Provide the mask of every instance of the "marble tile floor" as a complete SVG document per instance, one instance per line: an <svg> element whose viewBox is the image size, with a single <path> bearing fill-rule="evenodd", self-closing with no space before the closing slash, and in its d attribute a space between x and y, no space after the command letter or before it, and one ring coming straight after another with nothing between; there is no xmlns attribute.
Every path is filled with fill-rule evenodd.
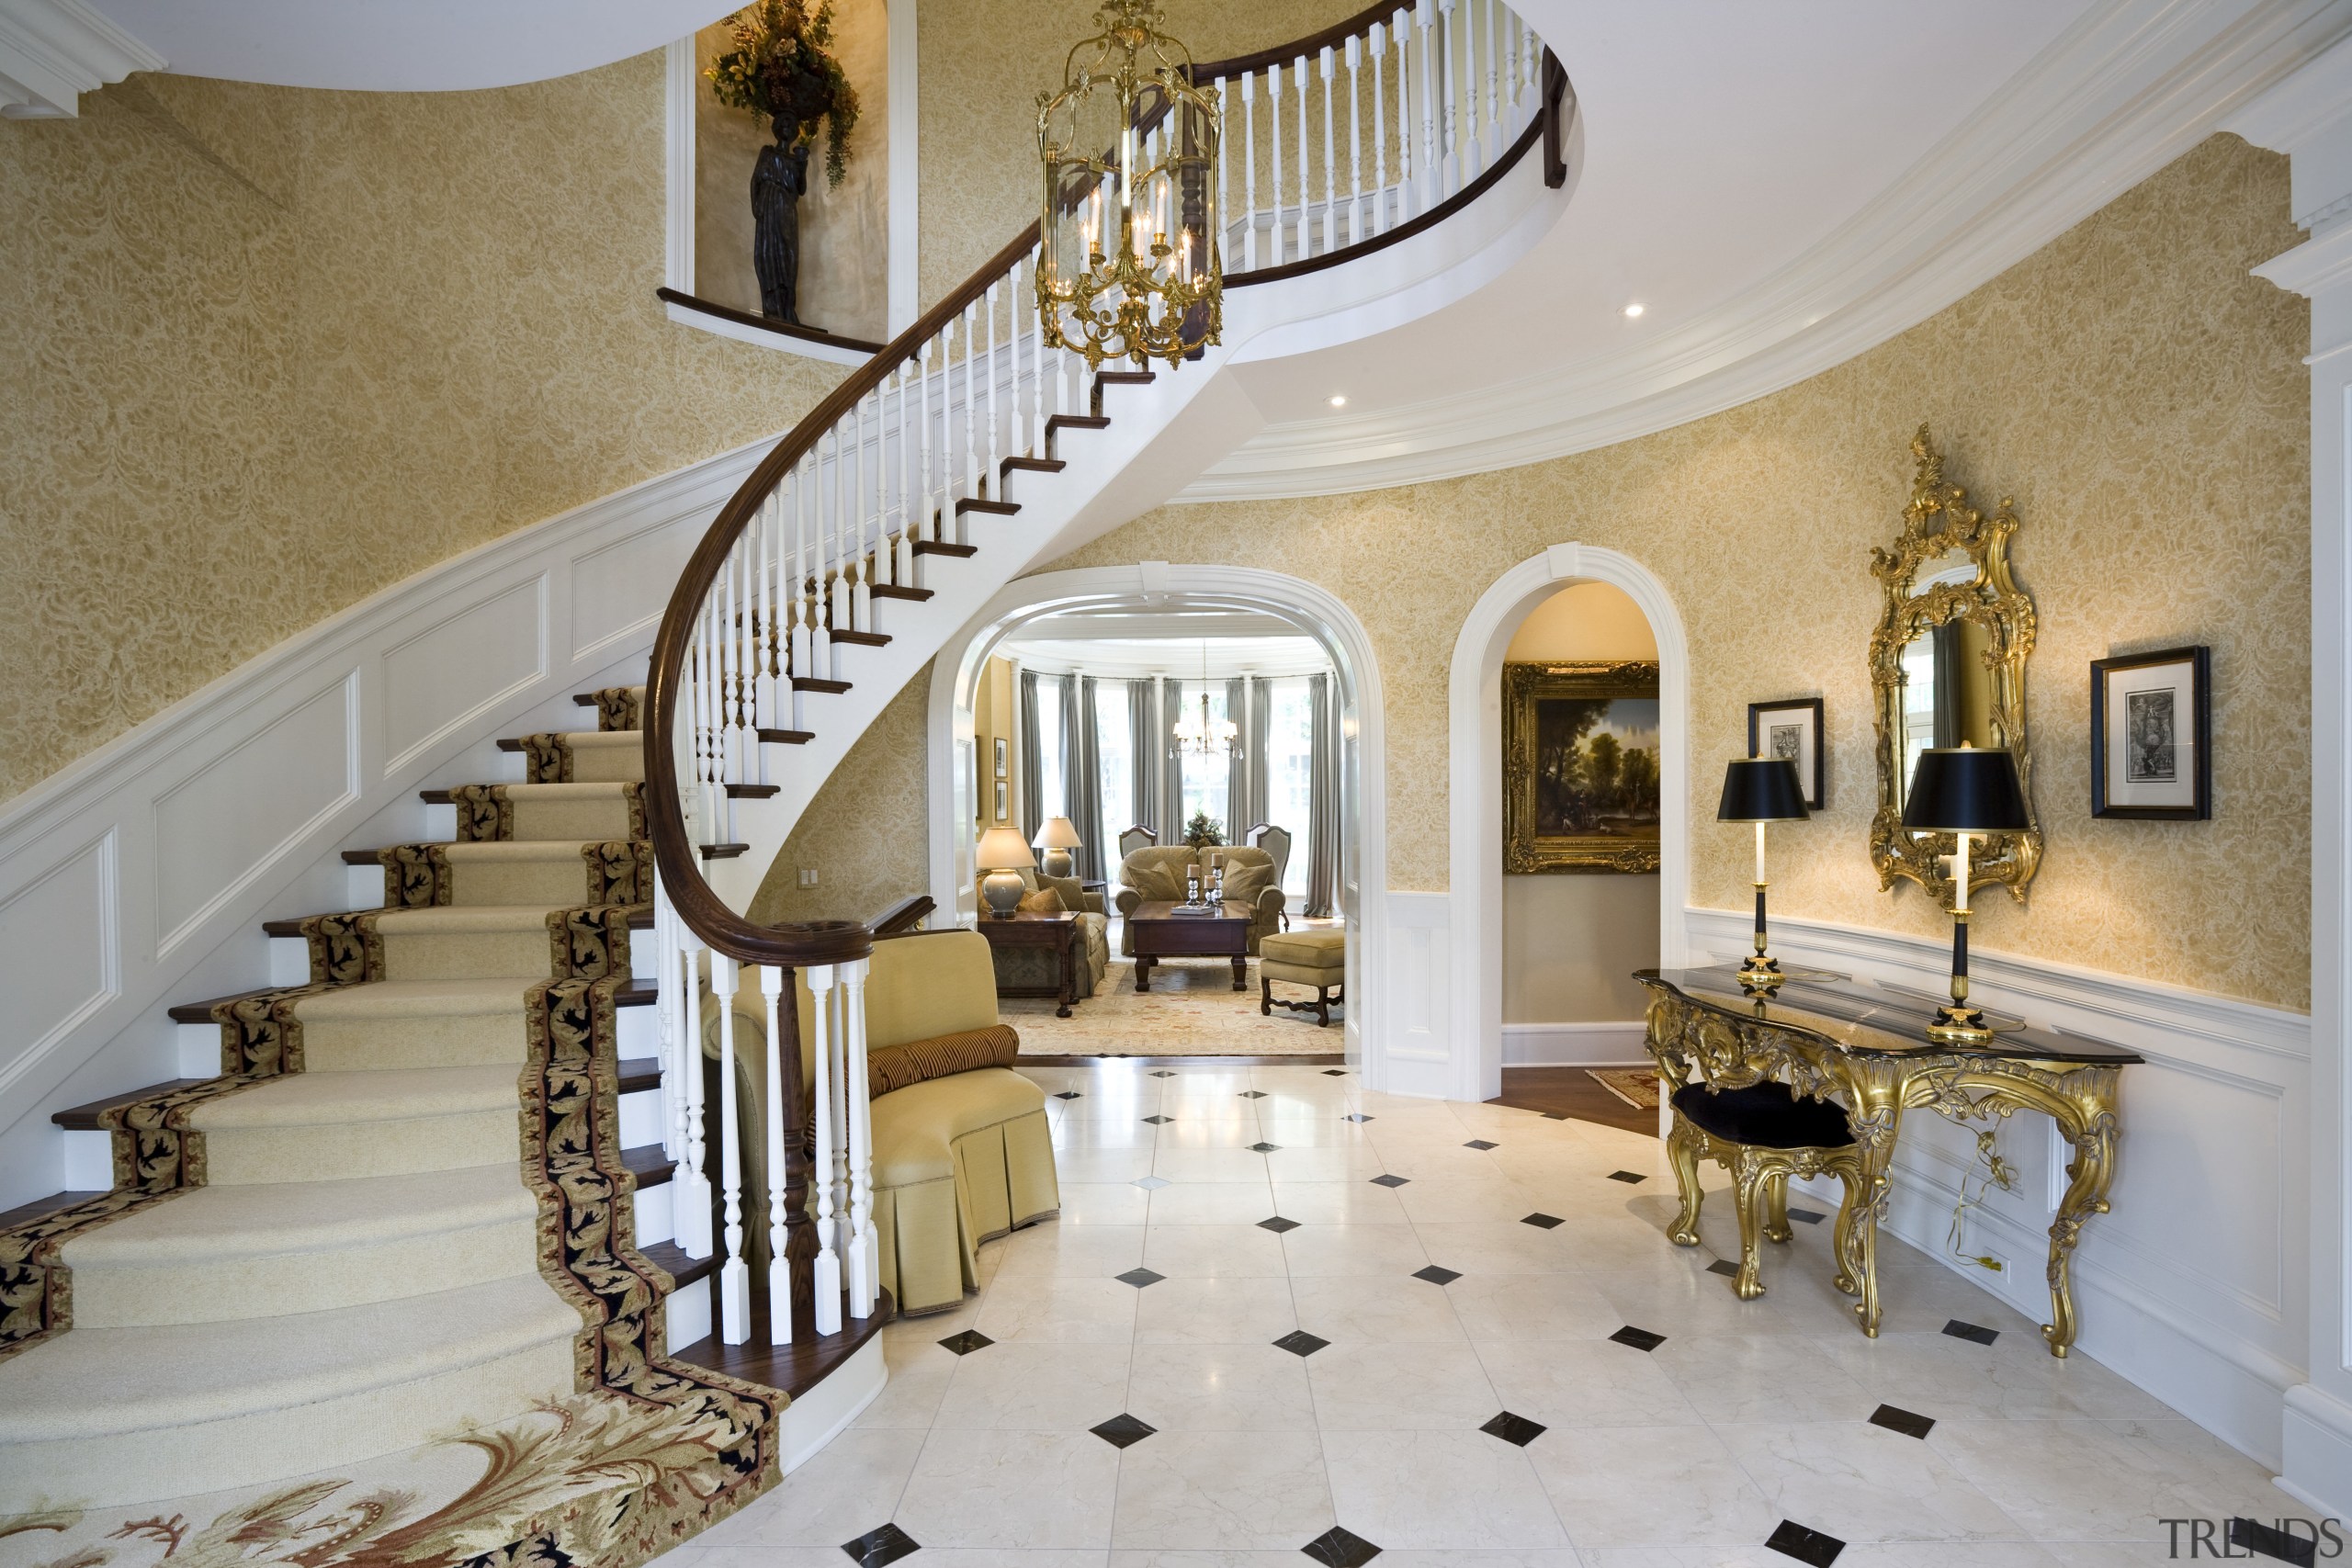
<svg viewBox="0 0 2352 1568"><path fill-rule="evenodd" d="M1061 1216L981 1248L985 1288L958 1309L888 1326L891 1383L853 1427L764 1499L660 1561L667 1568L816 1568L849 1561L983 1568L1275 1568L1302 1562L1405 1568L1737 1568L1800 1562L1911 1568L2085 1568L2172 1560L2164 1518L2275 1520L2302 1513L2260 1467L2081 1353L2052 1360L2031 1323L1939 1263L1891 1240L1883 1244L1883 1334L1865 1340L1830 1282L1828 1224L1806 1224L1768 1257L1765 1297L1741 1303L1716 1265L1737 1255L1727 1193L1710 1201L1699 1249L1667 1243L1673 1185L1656 1138L1515 1109L1370 1094L1341 1069L1116 1063L1023 1069L1049 1091L1065 1203Z"/></svg>

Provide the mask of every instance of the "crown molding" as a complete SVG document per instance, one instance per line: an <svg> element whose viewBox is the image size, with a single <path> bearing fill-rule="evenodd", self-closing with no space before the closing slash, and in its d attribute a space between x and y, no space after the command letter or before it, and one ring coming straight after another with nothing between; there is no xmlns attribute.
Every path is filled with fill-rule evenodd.
<svg viewBox="0 0 2352 1568"><path fill-rule="evenodd" d="M0 0L0 118L48 118L77 117L79 95L119 81L137 71L164 69L165 59L81 0Z"/></svg>
<svg viewBox="0 0 2352 1568"><path fill-rule="evenodd" d="M1885 191L1789 265L1674 333L1644 346L1403 409L1270 427L1203 474L1174 499L1183 502L1275 499L1396 487L1533 463L1645 435L1740 405L1830 369L1929 317L2041 248L2205 139L2269 88L2352 33L2352 0L2217 6L2200 0L2108 0L2080 19Z"/></svg>

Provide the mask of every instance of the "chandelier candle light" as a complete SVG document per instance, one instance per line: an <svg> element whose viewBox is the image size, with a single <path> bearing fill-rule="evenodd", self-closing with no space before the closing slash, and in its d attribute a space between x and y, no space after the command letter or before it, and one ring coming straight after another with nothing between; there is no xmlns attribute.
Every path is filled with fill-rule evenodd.
<svg viewBox="0 0 2352 1568"><path fill-rule="evenodd" d="M1229 716L1220 720L1211 718L1207 668L1207 644L1202 646L1202 682L1197 720L1181 714L1173 728L1176 753L1204 756L1230 755L1235 751L1239 725Z"/></svg>
<svg viewBox="0 0 2352 1568"><path fill-rule="evenodd" d="M1110 0L1095 16L1105 30L1075 45L1067 58L1063 88L1039 96L1038 132L1044 179L1036 291L1044 341L1083 355L1091 369L1123 357L1142 367L1156 355L1172 366L1188 352L1220 342L1222 269L1214 171L1219 131L1218 94L1193 83L1190 51L1159 30L1153 0Z"/></svg>
<svg viewBox="0 0 2352 1568"><path fill-rule="evenodd" d="M1981 1043L1995 1036L1982 1011L1968 1006L1968 953L1971 837L1996 832L2021 831L2031 826L2014 755L2006 749L1977 749L1964 744L1959 748L1926 750L1920 753L1904 806L1902 826L1916 831L1950 831L1955 833L1952 966L1950 1004L1939 1007L1927 1032L1931 1039L1951 1043Z"/></svg>
<svg viewBox="0 0 2352 1568"><path fill-rule="evenodd" d="M1735 759L1728 763L1716 819L1755 824L1755 914L1754 952L1737 972L1744 992L1770 997L1785 978L1777 961L1768 955L1767 921L1766 827L1769 822L1805 820L1808 815L1795 765L1785 758Z"/></svg>

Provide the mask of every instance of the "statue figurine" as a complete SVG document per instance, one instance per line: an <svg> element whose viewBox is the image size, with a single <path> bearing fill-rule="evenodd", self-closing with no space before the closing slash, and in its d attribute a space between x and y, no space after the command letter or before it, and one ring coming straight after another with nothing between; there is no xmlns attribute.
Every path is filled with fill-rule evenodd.
<svg viewBox="0 0 2352 1568"><path fill-rule="evenodd" d="M760 151L752 179L752 201L754 218L754 265L761 291L763 315L795 325L801 324L796 309L799 243L797 201L807 189L808 148L797 135L797 127L788 117L778 115L774 121L776 141Z"/></svg>

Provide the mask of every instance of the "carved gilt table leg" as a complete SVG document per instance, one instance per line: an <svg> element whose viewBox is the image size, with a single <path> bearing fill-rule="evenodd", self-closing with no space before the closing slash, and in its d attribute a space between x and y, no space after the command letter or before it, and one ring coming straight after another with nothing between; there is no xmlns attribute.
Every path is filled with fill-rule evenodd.
<svg viewBox="0 0 2352 1568"><path fill-rule="evenodd" d="M1789 1172L1781 1171L1770 1178L1766 1188L1767 1205L1763 1224L1763 1233L1766 1238L1777 1243L1786 1244L1793 1238L1788 1215Z"/></svg>
<svg viewBox="0 0 2352 1568"><path fill-rule="evenodd" d="M1856 1190L1849 1206L1855 1217L1848 1227L1846 1252L1840 1260L1843 1276L1859 1286L1860 1299L1854 1309L1863 1334L1873 1338L1878 1335L1882 1312L1875 1269L1875 1246L1879 1225L1884 1219L1891 1193L1890 1169L1904 1107L1905 1069L1898 1064L1877 1058L1847 1057L1838 1066L1838 1077L1848 1097L1849 1117L1856 1142Z"/></svg>
<svg viewBox="0 0 2352 1568"><path fill-rule="evenodd" d="M1679 1247L1695 1247L1700 1239L1697 1229L1703 1196L1700 1169L1703 1135L1677 1111L1673 1112L1667 1151L1680 1199L1680 1211L1667 1231L1669 1240Z"/></svg>
<svg viewBox="0 0 2352 1568"><path fill-rule="evenodd" d="M1732 1160L1741 1256L1735 1281L1736 1293L1740 1300L1753 1300L1766 1291L1760 1277L1759 1240L1765 1219L1764 1210L1776 1176L1758 1151L1743 1145L1729 1145Z"/></svg>
<svg viewBox="0 0 2352 1568"><path fill-rule="evenodd" d="M2077 1320L2071 1282L2071 1258L2084 1225L2092 1214L2108 1213L2119 1126L2115 1105L2120 1070L2103 1066L2023 1067L1988 1082L1973 1074L1969 1081L1984 1085L1986 1098L2004 1100L2050 1115L2073 1153L2066 1168L2069 1180L2051 1228L2046 1276L2052 1300L2052 1321L2041 1327L2052 1357L2065 1358L2076 1337Z"/></svg>

